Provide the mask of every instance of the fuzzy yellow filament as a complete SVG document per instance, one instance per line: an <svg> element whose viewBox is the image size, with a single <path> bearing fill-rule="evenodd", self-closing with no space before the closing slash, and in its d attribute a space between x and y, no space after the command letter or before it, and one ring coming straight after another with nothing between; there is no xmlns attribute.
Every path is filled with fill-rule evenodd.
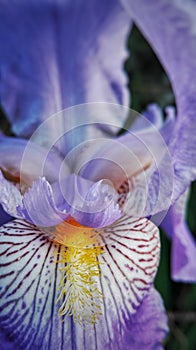
<svg viewBox="0 0 196 350"><path fill-rule="evenodd" d="M68 315L73 316L73 320L83 325L88 324L94 324L101 314L101 307L103 296L98 286L99 280L100 268L98 259L99 255L103 253L103 249L100 245L96 231L92 229L81 226L73 220L68 220L56 227L54 235L54 240L61 244L59 256L58 264L62 266L60 269L62 274L58 288L60 293L56 302L61 304L59 311L60 316Z"/></svg>

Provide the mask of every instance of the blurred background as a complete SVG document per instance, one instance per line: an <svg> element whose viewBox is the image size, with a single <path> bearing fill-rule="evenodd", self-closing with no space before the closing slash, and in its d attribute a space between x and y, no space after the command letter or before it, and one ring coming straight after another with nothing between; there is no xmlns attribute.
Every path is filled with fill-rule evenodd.
<svg viewBox="0 0 196 350"><path fill-rule="evenodd" d="M171 242L161 230L161 259L159 268L155 283L156 287L162 295L169 318L170 333L165 342L165 350L196 350L196 284L177 283L172 281L170 275L170 260ZM128 49L130 53L130 57L125 63L125 69L129 77L129 88L131 92L131 100L132 98L131 108L139 112L145 109L148 104L156 102L163 109L169 105L175 106L174 98L171 86L167 76L151 48L136 27L134 27L128 41ZM194 182L191 187L190 199L187 208L187 221L193 235L196 239L196 182Z"/></svg>

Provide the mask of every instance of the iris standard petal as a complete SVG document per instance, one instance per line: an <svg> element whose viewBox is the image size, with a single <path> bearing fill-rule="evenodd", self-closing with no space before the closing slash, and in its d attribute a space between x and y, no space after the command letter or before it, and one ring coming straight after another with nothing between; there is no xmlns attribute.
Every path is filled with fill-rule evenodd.
<svg viewBox="0 0 196 350"><path fill-rule="evenodd" d="M195 264L196 248L196 243L185 221L186 206L188 197L188 192L185 192L178 200L170 209L162 224L163 228L168 235L172 242L172 258L171 262L172 266L172 278L177 281L190 282L196 282L196 268Z"/></svg>
<svg viewBox="0 0 196 350"><path fill-rule="evenodd" d="M36 130L31 137L31 139L34 143L38 143L45 146L49 149L55 145L58 148L62 155L66 156L75 149L79 147L80 158L82 153L92 153L92 143L89 148L88 142L103 138L108 139L116 136L123 126L125 119L129 116L130 110L128 107L114 103L102 102L94 102L90 103L85 103L73 106L62 110L52 115L43 122ZM73 170L74 165L77 161L73 153L70 161L70 154L68 159ZM93 144L93 150L98 146Z"/></svg>
<svg viewBox="0 0 196 350"><path fill-rule="evenodd" d="M186 2L175 0L171 0L158 1L152 0L147 2L142 0L135 2L131 0L122 0L121 2L129 12L131 17L139 27L152 46L166 71L167 72L172 85L176 100L177 110L177 116L175 125L170 138L169 149L173 159L175 180L172 201L173 202L185 191L190 182L196 178L196 170L195 166L196 162L196 142L194 130L196 130L196 124L195 113L196 105L195 101L196 87L194 78L196 69L196 36L195 23L196 5L194 1L190 0Z"/></svg>
<svg viewBox="0 0 196 350"><path fill-rule="evenodd" d="M32 1L19 3L14 0L10 2L2 1L0 10L1 56L0 64L1 76L1 97L2 105L12 125L13 132L21 136L29 136L44 119L54 113L65 108L76 104L95 101L106 101L128 105L128 92L126 88L126 79L123 70L123 63L126 57L126 39L130 25L130 19L117 1L110 0L103 4L96 1L59 2L43 0L39 3Z"/></svg>
<svg viewBox="0 0 196 350"><path fill-rule="evenodd" d="M0 280L0 326L19 348L27 350L45 348L52 349L56 348L64 350L73 348L84 350L97 350L107 349L124 350L127 337L127 325L150 288L156 272L159 258L159 240L157 228L146 219L136 220L132 218L122 218L116 224L100 230L101 240L106 242L103 252L99 251L98 256L101 273L93 277L102 295L101 316L98 309L98 318L97 322L85 326L79 322L74 323L72 316L64 315L64 323L58 315L59 293L58 287L67 264L63 260L63 253L69 255L66 251L65 246L55 246L54 242L50 242L45 234L33 226L23 221L16 220L1 227ZM68 298L77 284L77 280L85 267L90 274L92 266L88 264L88 259L77 266L73 259L66 262L72 265L72 274L76 268L76 281L69 285L67 292ZM90 284L80 285L81 279L79 285L83 288L85 305L83 306L84 312L88 313L86 306L89 298L86 288L93 288L93 297L95 292L95 285ZM77 308L72 311L77 312L80 298L74 301ZM113 238L112 243L107 245L108 238ZM83 252L75 252L75 258ZM90 307L97 300L91 300ZM68 273L66 281L71 277ZM90 253L84 250L85 255ZM118 340L116 338L118 330Z"/></svg>

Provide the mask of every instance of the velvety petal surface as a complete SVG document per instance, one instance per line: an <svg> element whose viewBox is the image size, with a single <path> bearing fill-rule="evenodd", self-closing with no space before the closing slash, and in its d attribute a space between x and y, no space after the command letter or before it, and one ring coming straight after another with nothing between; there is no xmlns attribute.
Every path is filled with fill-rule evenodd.
<svg viewBox="0 0 196 350"><path fill-rule="evenodd" d="M67 107L86 102L104 101L128 105L128 92L126 88L126 79L123 70L123 63L126 57L126 40L130 25L130 19L117 1L109 0L103 4L96 1L80 1L74 2L66 1L44 0L37 2L31 0L27 3L14 0L8 2L5 0L1 1L0 17L0 40L1 44L0 48L1 54L0 66L1 78L1 97L2 105L12 125L13 132L21 136L29 136L44 119L54 113Z"/></svg>
<svg viewBox="0 0 196 350"><path fill-rule="evenodd" d="M136 220L132 218L124 217L115 224L107 227L99 231L102 240L106 242L103 252L98 256L101 272L94 280L103 295L102 315L95 325L88 325L84 326L73 322L72 316L64 316L64 323L58 315L58 307L56 303L59 293L58 288L62 275L62 269L64 264L60 259L61 253L65 251L65 247L50 242L45 234L33 226L23 221L16 220L1 227L0 264L0 326L18 348L24 350L45 348L52 349L56 348L64 350L72 349L89 350L98 350L107 349L120 350L129 349L131 342L135 342L135 334L131 333L131 322L136 327L137 319L137 311L141 323L142 331L148 331L150 325L145 323L146 319L150 320L155 308L158 315L161 309L158 304L156 294L154 301L152 291L148 299L147 295L155 276L159 258L159 240L157 228L146 219ZM164 337L162 331L158 330L155 340L156 344ZM113 239L112 244L107 244L108 239ZM156 318L153 328L157 326ZM144 305L139 310L138 305ZM79 272L82 267L78 266Z"/></svg>
<svg viewBox="0 0 196 350"><path fill-rule="evenodd" d="M151 0L147 2L143 0L136 1L128 0L122 0L121 2L129 12L131 17L136 23L151 45L160 60L168 75L172 85L176 100L177 112L176 123L170 138L169 149L173 159L175 184L172 199L173 202L180 196L191 182L196 176L196 170L195 166L196 162L196 141L195 136L196 124L195 113L196 105L195 101L196 89L195 81L196 61L196 29L195 25L196 13L196 6L195 1L191 0L185 2L180 0L165 0L161 1Z"/></svg>
<svg viewBox="0 0 196 350"><path fill-rule="evenodd" d="M185 221L186 221L185 212L186 214L186 207L188 196L188 192L185 192L178 200L170 209L167 215L162 224L163 228L168 235L172 242L172 261L171 259L172 267L172 278L177 281L190 282L196 282L196 267L195 263L196 249L196 243Z"/></svg>

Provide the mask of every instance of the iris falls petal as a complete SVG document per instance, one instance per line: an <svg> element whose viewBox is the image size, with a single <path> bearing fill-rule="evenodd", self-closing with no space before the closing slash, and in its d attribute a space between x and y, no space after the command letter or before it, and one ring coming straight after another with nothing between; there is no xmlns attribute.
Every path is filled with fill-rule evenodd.
<svg viewBox="0 0 196 350"><path fill-rule="evenodd" d="M135 219L127 217L123 217L114 224L96 231L100 238L99 244L95 247L87 248L60 245L48 239L47 235L28 223L20 220L16 220L1 227L0 278L0 326L9 337L22 349L57 349L67 350L72 348L84 350L88 349L95 350L110 349L114 350L129 349L128 345L124 346L128 340L127 329L128 325L151 286L155 275L159 259L159 239L157 227L146 219ZM66 314L62 317L59 316L59 308L67 297L72 304L72 316L75 311L71 295L75 294L74 286L80 286L79 299L74 301L78 305L80 297L90 308L84 308L87 317L75 323L73 317ZM76 281L68 286L69 279L74 268ZM91 317L94 311L97 317L96 323ZM77 262L82 253L86 258ZM65 292L63 298L59 297L64 288ZM100 296L99 300L96 299L96 289ZM70 256L71 249L76 253ZM94 266L99 267L96 274ZM97 309L96 302L100 302ZM86 284L82 278L86 278ZM75 256L76 262L72 261ZM90 325L88 320L90 316ZM94 252L95 260L92 253ZM94 299L90 299L93 295Z"/></svg>

